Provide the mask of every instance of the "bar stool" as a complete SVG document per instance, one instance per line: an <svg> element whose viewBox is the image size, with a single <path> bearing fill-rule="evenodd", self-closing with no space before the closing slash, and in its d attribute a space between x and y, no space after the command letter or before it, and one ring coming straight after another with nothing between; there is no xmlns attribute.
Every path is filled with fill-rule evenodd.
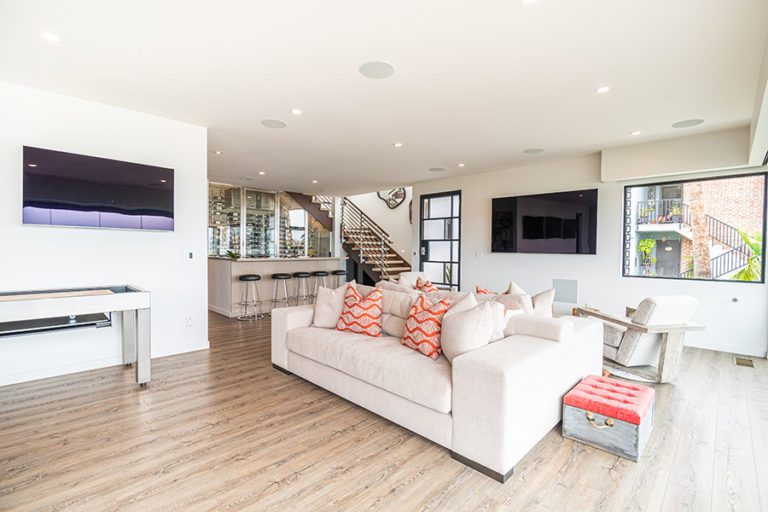
<svg viewBox="0 0 768 512"><path fill-rule="evenodd" d="M311 275L309 272L294 272L292 275L295 280L296 278L295 295L290 298L295 299L297 307L302 302L306 303L311 301L311 295L309 291L308 282Z"/></svg>
<svg viewBox="0 0 768 512"><path fill-rule="evenodd" d="M283 304L286 306L290 306L289 299L289 294L287 285L287 281L291 279L291 274L285 273L273 273L270 278L274 281L274 287L273 296L271 300L272 306L273 309L278 307L278 305ZM283 297L280 299L280 284L282 281L282 287Z"/></svg>
<svg viewBox="0 0 768 512"><path fill-rule="evenodd" d="M335 270L330 273L335 277L335 287L337 288L347 282L347 270Z"/></svg>
<svg viewBox="0 0 768 512"><path fill-rule="evenodd" d="M254 320L259 320L264 318L261 309L262 302L259 295L257 283L261 280L261 276L256 274L245 274L238 277L241 283L243 299L237 304L242 307L242 314L236 318L241 321ZM249 314L249 309L252 309L252 314Z"/></svg>
<svg viewBox="0 0 768 512"><path fill-rule="evenodd" d="M310 274L314 277L314 283L313 290L311 296L312 302L317 296L318 290L320 286L328 288L327 279L329 275L329 271L315 271Z"/></svg>

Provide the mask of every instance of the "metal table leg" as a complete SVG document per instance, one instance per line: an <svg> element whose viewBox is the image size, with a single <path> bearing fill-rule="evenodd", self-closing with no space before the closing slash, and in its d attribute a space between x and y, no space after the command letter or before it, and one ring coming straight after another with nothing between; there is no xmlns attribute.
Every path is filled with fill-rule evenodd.
<svg viewBox="0 0 768 512"><path fill-rule="evenodd" d="M150 382L151 349L151 323L150 308L136 310L137 320L136 335L136 380L139 385L143 386Z"/></svg>

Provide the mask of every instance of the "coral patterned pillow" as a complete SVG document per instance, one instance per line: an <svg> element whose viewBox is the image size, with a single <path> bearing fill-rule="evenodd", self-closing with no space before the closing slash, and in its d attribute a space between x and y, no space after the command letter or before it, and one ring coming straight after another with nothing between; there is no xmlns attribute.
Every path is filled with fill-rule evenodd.
<svg viewBox="0 0 768 512"><path fill-rule="evenodd" d="M336 325L336 329L340 331L345 331L363 334L374 337L380 336L382 329L382 313L383 295L381 289L374 289L364 300L354 285L349 285L345 294L343 311Z"/></svg>
<svg viewBox="0 0 768 512"><path fill-rule="evenodd" d="M420 291L429 293L434 292L440 291L438 289L431 281L422 279L421 277L418 277L416 283L416 289Z"/></svg>
<svg viewBox="0 0 768 512"><path fill-rule="evenodd" d="M479 294L484 294L489 295L487 294L497 295L496 293L488 289L478 286L476 286L476 293Z"/></svg>
<svg viewBox="0 0 768 512"><path fill-rule="evenodd" d="M441 350L441 336L442 318L453 302L447 299L432 303L425 295L421 295L416 303L411 309L405 325L405 331L403 335L402 344L420 352L434 360L439 357Z"/></svg>

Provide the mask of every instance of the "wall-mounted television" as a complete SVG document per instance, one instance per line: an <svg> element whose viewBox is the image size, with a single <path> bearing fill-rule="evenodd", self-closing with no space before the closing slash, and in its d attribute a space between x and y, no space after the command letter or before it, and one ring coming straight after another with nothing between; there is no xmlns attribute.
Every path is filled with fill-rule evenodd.
<svg viewBox="0 0 768 512"><path fill-rule="evenodd" d="M160 167L24 146L23 151L23 224L172 231L174 227L174 170Z"/></svg>
<svg viewBox="0 0 768 512"><path fill-rule="evenodd" d="M580 254L596 254L597 216L597 189L500 198L493 198L492 203L492 252Z"/></svg>

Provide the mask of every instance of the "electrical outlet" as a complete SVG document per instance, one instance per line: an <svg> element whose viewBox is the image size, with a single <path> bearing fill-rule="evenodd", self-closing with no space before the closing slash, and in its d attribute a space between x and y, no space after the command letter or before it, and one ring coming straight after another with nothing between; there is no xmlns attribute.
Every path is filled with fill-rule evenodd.
<svg viewBox="0 0 768 512"><path fill-rule="evenodd" d="M186 317L185 318L185 324L187 328L192 328L192 317L188 316Z"/></svg>

